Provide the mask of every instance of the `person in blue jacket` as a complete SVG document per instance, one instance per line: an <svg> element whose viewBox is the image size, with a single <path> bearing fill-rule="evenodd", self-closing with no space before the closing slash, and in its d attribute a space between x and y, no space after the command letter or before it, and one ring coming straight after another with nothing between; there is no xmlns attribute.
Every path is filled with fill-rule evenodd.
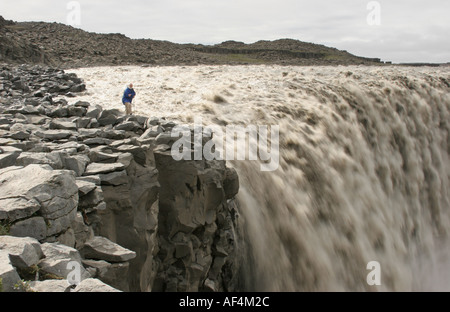
<svg viewBox="0 0 450 312"><path fill-rule="evenodd" d="M130 83L125 91L123 96L122 101L125 106L125 111L126 115L132 115L132 101L136 95L136 94L133 88L133 84L131 83Z"/></svg>

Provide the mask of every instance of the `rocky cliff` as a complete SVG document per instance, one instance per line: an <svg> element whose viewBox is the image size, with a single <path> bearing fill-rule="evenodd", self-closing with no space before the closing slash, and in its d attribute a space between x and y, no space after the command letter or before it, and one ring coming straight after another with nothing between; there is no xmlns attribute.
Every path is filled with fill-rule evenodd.
<svg viewBox="0 0 450 312"><path fill-rule="evenodd" d="M374 59L355 56L347 52L321 45L289 39L270 41L261 41L251 44L233 41L227 41L217 45L209 46L194 44L176 44L171 42L146 39L131 39L121 34L102 34L87 32L64 24L37 22L24 22L18 23L7 21L0 17L0 58L7 62L20 63L45 64L63 68L108 65L179 65L254 64L307 65L346 65L363 64L367 65L382 64L379 59Z"/></svg>
<svg viewBox="0 0 450 312"><path fill-rule="evenodd" d="M0 291L234 291L238 285L237 275L240 261L237 243L239 232L239 219L234 198L240 188L237 173L222 161L174 161L170 154L171 146L176 139L169 133L176 123L155 117L125 116L119 111L106 109L76 100L76 94L85 90L84 82L74 75L47 67L21 65L17 67L4 65L0 71ZM80 282L72 283L74 269L78 265Z"/></svg>

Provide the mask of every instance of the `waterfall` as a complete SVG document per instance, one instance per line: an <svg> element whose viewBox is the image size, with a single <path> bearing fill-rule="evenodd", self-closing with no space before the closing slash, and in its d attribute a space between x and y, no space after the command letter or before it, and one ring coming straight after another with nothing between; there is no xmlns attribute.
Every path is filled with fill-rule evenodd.
<svg viewBox="0 0 450 312"><path fill-rule="evenodd" d="M450 228L450 199L449 188L450 166L450 89L450 68L368 67L199 66L195 67L128 68L114 67L73 70L85 79L90 91L86 96L91 103L121 107L115 96L127 82L134 82L138 95L138 113L161 116L188 122L198 115L208 122L223 126L231 124L279 125L280 164L276 171L262 172L258 161L230 161L239 174L241 187L238 197L243 233L243 250L245 254L242 275L245 290L264 291L389 291L450 290L450 265L448 236ZM373 261L380 263L381 285L373 287L367 283L367 264Z"/></svg>

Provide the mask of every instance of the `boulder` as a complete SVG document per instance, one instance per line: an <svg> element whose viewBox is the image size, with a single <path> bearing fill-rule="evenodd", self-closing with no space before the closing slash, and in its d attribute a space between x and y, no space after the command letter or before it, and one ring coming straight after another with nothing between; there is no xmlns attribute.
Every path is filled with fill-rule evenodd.
<svg viewBox="0 0 450 312"><path fill-rule="evenodd" d="M125 262L135 258L137 254L133 251L126 249L104 237L96 236L90 240L86 242L81 252L85 259L104 260L110 262Z"/></svg>
<svg viewBox="0 0 450 312"><path fill-rule="evenodd" d="M94 190L85 195L80 197L79 202L78 209L86 209L95 207L101 203L104 199L103 192L101 188L97 187Z"/></svg>
<svg viewBox="0 0 450 312"><path fill-rule="evenodd" d="M0 250L0 292L14 292L16 283L21 280L21 279L16 270L11 263L8 253L4 250Z"/></svg>
<svg viewBox="0 0 450 312"><path fill-rule="evenodd" d="M100 126L115 125L117 122L118 117L121 113L119 111L112 109L114 110L105 110L101 111L97 120L100 125ZM92 116L86 115L90 117Z"/></svg>
<svg viewBox="0 0 450 312"><path fill-rule="evenodd" d="M87 166L85 173L83 174L86 175L93 175L110 173L116 171L124 170L125 166L121 163L92 163Z"/></svg>
<svg viewBox="0 0 450 312"><path fill-rule="evenodd" d="M73 272L73 263L77 263L78 268L80 269L79 276L80 280L82 280L90 277L90 275L85 269L82 265L80 253L75 249L65 245L58 243L45 243L41 245L41 247L43 252L46 257L40 261L38 265L41 271L45 276L43 277L56 277L66 279L68 280L69 274Z"/></svg>
<svg viewBox="0 0 450 312"><path fill-rule="evenodd" d="M44 152L40 153L25 152L20 154L16 161L16 165L23 166L27 166L31 164L37 164L50 165L54 169L63 169L64 167L63 161L61 158L61 153L57 152L45 153Z"/></svg>
<svg viewBox="0 0 450 312"><path fill-rule="evenodd" d="M83 260L83 264L87 270L91 272L92 277L97 278L103 282L113 287L122 291L129 291L128 280L129 264L128 262L122 263L109 263L103 260L98 261L96 260Z"/></svg>
<svg viewBox="0 0 450 312"><path fill-rule="evenodd" d="M69 156L63 157L63 160L65 169L71 170L74 171L76 176L78 177L83 175L85 171L86 167L89 162L89 158L85 155L75 155L73 156Z"/></svg>
<svg viewBox="0 0 450 312"><path fill-rule="evenodd" d="M35 239L28 237L23 238L10 236L0 236L0 249L8 253L12 264L14 266L21 269L25 269L37 264L44 256L43 252L41 249L40 243Z"/></svg>
<svg viewBox="0 0 450 312"><path fill-rule="evenodd" d="M47 236L47 225L43 217L35 216L37 217L33 217L19 221L15 223L10 226L10 234L17 237L30 237L34 238L38 240L44 240Z"/></svg>
<svg viewBox="0 0 450 312"><path fill-rule="evenodd" d="M76 186L74 174L70 171L66 170L52 170L50 166L33 164L24 168L16 167L6 170L0 171L0 178L2 181L2 186L0 189L0 200L8 202L19 200L22 213L26 212L26 217L39 206L38 210L41 216L46 220L47 226L47 235L51 236L64 231L69 227L75 216L78 203L78 187ZM14 214L9 210L5 213L8 215Z"/></svg>
<svg viewBox="0 0 450 312"><path fill-rule="evenodd" d="M1 153L0 156L0 168L5 168L11 166L13 166L15 163L20 154L20 152L9 152L5 153Z"/></svg>
<svg viewBox="0 0 450 312"><path fill-rule="evenodd" d="M70 291L71 287L71 286L67 280L63 280L49 279L50 280L40 281L33 281L30 283L30 287L33 292L51 293L68 292Z"/></svg>

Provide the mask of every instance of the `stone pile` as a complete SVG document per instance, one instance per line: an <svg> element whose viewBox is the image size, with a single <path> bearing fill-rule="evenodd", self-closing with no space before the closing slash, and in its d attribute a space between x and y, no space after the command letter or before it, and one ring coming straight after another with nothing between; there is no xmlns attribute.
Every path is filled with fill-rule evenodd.
<svg viewBox="0 0 450 312"><path fill-rule="evenodd" d="M162 119L139 116L123 116L121 112L74 100L72 105L67 100L86 89L79 77L51 68L22 66L13 68L3 66L0 75L0 236L0 276L2 291L11 291L15 288L38 291L221 291L234 289L236 272L239 264L236 250L237 210L234 198L240 188L236 171L226 167L224 161L175 161L170 155L171 146L176 139L170 136L175 123ZM74 286L69 285L74 261L80 267L81 282Z"/></svg>

